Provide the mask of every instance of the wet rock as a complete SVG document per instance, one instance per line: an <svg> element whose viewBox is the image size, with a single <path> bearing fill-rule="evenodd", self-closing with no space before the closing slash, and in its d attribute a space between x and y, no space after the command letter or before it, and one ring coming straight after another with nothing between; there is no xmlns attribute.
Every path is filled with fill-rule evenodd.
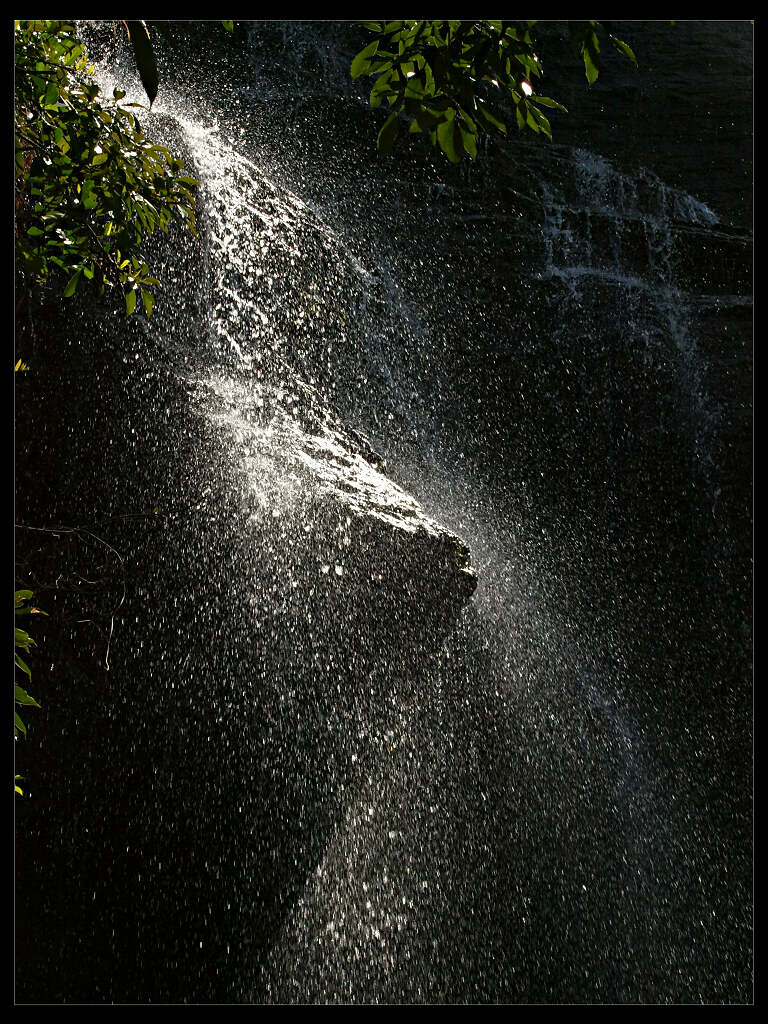
<svg viewBox="0 0 768 1024"><path fill-rule="evenodd" d="M285 490L282 481L290 481L295 495L292 511L296 530L310 534L318 551L327 546L323 539L329 523L341 524L344 586L354 585L362 594L367 587L384 594L388 600L404 600L430 617L441 615L449 622L476 589L477 580L466 544L426 514L419 502L385 475L364 436L346 428L320 401L312 389L298 381L278 391L266 386L220 377L195 384L195 392L202 414L222 431L222 444L231 445L247 469L244 479L251 494L249 500L264 508ZM312 504L312 513L297 514L297 507ZM269 490L264 489L265 478L272 480Z"/></svg>

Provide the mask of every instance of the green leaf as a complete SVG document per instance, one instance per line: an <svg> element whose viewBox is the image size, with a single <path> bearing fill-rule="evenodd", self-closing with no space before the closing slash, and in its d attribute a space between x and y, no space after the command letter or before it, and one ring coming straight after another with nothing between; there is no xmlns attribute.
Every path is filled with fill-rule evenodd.
<svg viewBox="0 0 768 1024"><path fill-rule="evenodd" d="M15 646L20 647L28 651L30 647L35 641L24 631L15 626Z"/></svg>
<svg viewBox="0 0 768 1024"><path fill-rule="evenodd" d="M589 83L591 86L596 81L599 75L599 68L594 62L593 57L589 50L586 47L583 52L583 57L586 76Z"/></svg>
<svg viewBox="0 0 768 1024"><path fill-rule="evenodd" d="M394 73L390 70L382 73L377 80L371 90L369 101L372 107L378 107L382 103L384 98L390 93L394 94L395 90L391 89L390 83Z"/></svg>
<svg viewBox="0 0 768 1024"><path fill-rule="evenodd" d="M79 268L76 272L70 279L63 293L64 297L71 297L74 293L78 285L82 272L82 268Z"/></svg>
<svg viewBox="0 0 768 1024"><path fill-rule="evenodd" d="M17 712L14 712L14 722L16 730L26 736L27 731L25 726L22 720Z"/></svg>
<svg viewBox="0 0 768 1024"><path fill-rule="evenodd" d="M55 104L59 98L59 89L55 81L51 81L48 85L43 101L43 106L50 106Z"/></svg>
<svg viewBox="0 0 768 1024"><path fill-rule="evenodd" d="M414 99L422 99L425 92L424 84L417 75L413 74L407 81L405 91L405 96Z"/></svg>
<svg viewBox="0 0 768 1024"><path fill-rule="evenodd" d="M14 699L16 703L27 706L32 706L40 708L40 706L37 701L26 692L22 687L17 684L14 684Z"/></svg>
<svg viewBox="0 0 768 1024"><path fill-rule="evenodd" d="M452 118L439 124L437 128L437 138L441 148L451 162L456 163L460 163L463 146L463 142L462 137L455 120Z"/></svg>
<svg viewBox="0 0 768 1024"><path fill-rule="evenodd" d="M463 146L472 159L476 159L477 155L477 138L476 134L460 125L459 124Z"/></svg>
<svg viewBox="0 0 768 1024"><path fill-rule="evenodd" d="M157 66L153 49L147 30L141 21L126 21L133 49L137 67L144 88L150 102L150 109L158 93L159 81Z"/></svg>
<svg viewBox="0 0 768 1024"><path fill-rule="evenodd" d="M587 38L582 49L582 53L587 80L591 86L598 78L599 72L599 43L596 35L593 31Z"/></svg>
<svg viewBox="0 0 768 1024"><path fill-rule="evenodd" d="M441 119L425 108L420 108L415 114L416 121L420 130L428 133L438 124Z"/></svg>
<svg viewBox="0 0 768 1024"><path fill-rule="evenodd" d="M528 113L529 125L531 117L535 121L539 128L547 135L551 138L551 128L549 120L537 109L533 102L529 102L528 107Z"/></svg>
<svg viewBox="0 0 768 1024"><path fill-rule="evenodd" d="M352 78L356 78L367 73L371 60L377 52L379 44L379 40L375 40L354 57L351 65L350 72Z"/></svg>
<svg viewBox="0 0 768 1024"><path fill-rule="evenodd" d="M142 298L147 317L151 316L154 303L154 298L149 290L142 288L141 290Z"/></svg>
<svg viewBox="0 0 768 1024"><path fill-rule="evenodd" d="M506 124L497 118L485 105L478 102L477 109L477 113L484 122L487 129L498 132L505 135L507 131Z"/></svg>
<svg viewBox="0 0 768 1024"><path fill-rule="evenodd" d="M525 110L525 122L529 128L538 134L541 130L541 129L537 120L532 113L530 106L526 103Z"/></svg>
<svg viewBox="0 0 768 1024"><path fill-rule="evenodd" d="M397 112L392 112L387 118L378 134L377 141L377 149L384 155L388 154L392 148L398 133L399 127Z"/></svg>
<svg viewBox="0 0 768 1024"><path fill-rule="evenodd" d="M17 654L15 654L15 663L31 680L31 672L28 666L24 660Z"/></svg>
<svg viewBox="0 0 768 1024"><path fill-rule="evenodd" d="M551 108L560 110L567 113L567 108L558 102L548 97L537 95L530 97L536 104L540 104Z"/></svg>
<svg viewBox="0 0 768 1024"><path fill-rule="evenodd" d="M126 314L130 316L134 311L136 305L137 293L135 288L130 288L126 293L125 297L126 307Z"/></svg>
<svg viewBox="0 0 768 1024"><path fill-rule="evenodd" d="M637 64L637 60L633 51L626 43L611 34L609 37L615 48L629 58L633 63Z"/></svg>
<svg viewBox="0 0 768 1024"><path fill-rule="evenodd" d="M233 32L234 22L232 21L221 21L222 24L226 31Z"/></svg>

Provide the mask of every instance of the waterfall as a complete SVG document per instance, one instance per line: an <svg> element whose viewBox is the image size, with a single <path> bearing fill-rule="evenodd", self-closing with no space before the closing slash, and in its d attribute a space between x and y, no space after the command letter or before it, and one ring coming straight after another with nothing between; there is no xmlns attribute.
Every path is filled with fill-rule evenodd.
<svg viewBox="0 0 768 1024"><path fill-rule="evenodd" d="M24 1000L222 1003L499 1003L748 1001L751 989L749 611L744 423L747 387L748 239L701 199L643 167L625 167L587 148L503 140L467 173L419 156L379 166L356 133L366 109L340 89L327 29L277 24L251 28L234 98L255 117L255 131L211 100L191 108L189 79L163 93L148 121L200 179L200 238L156 245L164 292L150 321L121 322L103 306L83 306L62 325L42 314L28 326L31 351L40 355L43 430L22 437L42 469L21 510L49 526L97 514L122 572L103 589L49 595L59 618L39 645L49 652L33 802L21 812L25 912L19 986ZM332 142L316 140L317 109L339 115ZM89 551L69 547L71 574L91 581ZM104 650L96 625L111 620L109 674L92 667Z"/></svg>

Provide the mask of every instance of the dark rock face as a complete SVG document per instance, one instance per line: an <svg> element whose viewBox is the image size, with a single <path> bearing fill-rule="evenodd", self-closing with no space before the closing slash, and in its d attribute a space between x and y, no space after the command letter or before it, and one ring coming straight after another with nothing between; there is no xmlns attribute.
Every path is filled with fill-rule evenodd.
<svg viewBox="0 0 768 1024"><path fill-rule="evenodd" d="M404 596L444 616L448 623L474 592L477 582L466 545L427 516L417 501L386 477L380 457L371 449L363 435L352 436L328 410L324 409L313 391L296 379L287 379L276 393L247 381L241 387L212 383L201 389L203 415L232 434L232 447L243 451L262 468L253 478L261 484L265 473L281 481L290 480L298 491L313 494L314 515L304 528L311 550L320 551L327 547L321 536L331 521L342 525L343 539L335 564L325 564L321 571L338 585L337 577L355 575L356 587L382 589L386 601Z"/></svg>
<svg viewBox="0 0 768 1024"><path fill-rule="evenodd" d="M477 584L465 547L363 456L364 449L309 400L300 417L272 410L265 431L249 419L254 407L230 388L225 398L178 380L176 369L157 361L138 330L120 331L99 358L85 340L70 347L49 318L24 345L38 371L20 405L18 519L18 571L50 616L33 631L46 663L36 665L33 690L43 704L23 753L31 782L19 815L18 993L21 1001L214 1001L239 997L236 979L270 944L287 904L317 860L343 807L344 791L369 764L371 739L391 704L422 687L444 636ZM244 813L257 841L245 840L238 830ZM236 951L230 929L233 914L243 943ZM184 950L203 950L194 966Z"/></svg>
<svg viewBox="0 0 768 1024"><path fill-rule="evenodd" d="M749 230L752 219L752 147L754 28L749 22L686 21L673 24L663 21L613 22L615 34L632 45L639 62L636 69L606 44L602 51L603 74L589 90L564 38L559 42L553 32L551 57L544 62L547 87L569 110L568 115L555 115L556 142L579 146L587 136L590 149L617 163L623 169L651 168L664 182L697 197L718 213L721 220Z"/></svg>

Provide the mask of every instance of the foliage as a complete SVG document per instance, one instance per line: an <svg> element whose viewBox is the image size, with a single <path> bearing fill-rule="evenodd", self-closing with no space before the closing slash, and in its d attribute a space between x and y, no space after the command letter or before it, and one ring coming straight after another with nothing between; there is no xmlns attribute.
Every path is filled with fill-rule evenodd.
<svg viewBox="0 0 768 1024"><path fill-rule="evenodd" d="M637 65L635 54L629 46L613 34L608 23L593 21L573 21L568 23L571 37L577 51L583 60L586 76L590 85L594 84L598 77L600 69L600 48L598 34L598 30L605 31L612 46Z"/></svg>
<svg viewBox="0 0 768 1024"><path fill-rule="evenodd" d="M150 101L150 108L156 97L159 86L159 75L156 61L148 30L144 23L136 21L123 21L132 44L136 63L144 89Z"/></svg>
<svg viewBox="0 0 768 1024"><path fill-rule="evenodd" d="M133 312L140 294L148 316L154 305L152 288L159 285L141 256L141 246L157 227L167 233L175 213L194 231L195 179L183 175L182 161L146 137L137 116L126 108L142 105L120 103L125 94L117 89L106 99L92 79L93 70L72 25L61 21L16 21L15 26L15 187L17 268L41 280L56 272L67 275L63 296L72 296L82 279L92 282L100 294L108 285L122 288L128 315Z"/></svg>
<svg viewBox="0 0 768 1024"><path fill-rule="evenodd" d="M23 629L15 626L15 666L19 669L31 680L31 671L25 660L19 655L18 650L22 650L26 655L34 644L33 638ZM39 609L28 604L33 596L33 592L29 590L19 590L14 593L15 616L21 616L31 614L47 614ZM40 707L36 700L14 679L14 704L22 706ZM26 727L18 712L14 710L14 728L15 736L26 735ZM14 789L19 794L23 793L17 784ZM16 781L21 777L16 776Z"/></svg>
<svg viewBox="0 0 768 1024"><path fill-rule="evenodd" d="M130 21L124 20L123 24L132 44L136 66L145 91L150 101L150 108L157 95L159 86L159 73L149 30L149 24L168 35L168 23L162 21L158 22ZM234 30L234 21L221 21L221 25L231 34Z"/></svg>
<svg viewBox="0 0 768 1024"><path fill-rule="evenodd" d="M376 37L353 59L350 70L353 78L371 74L376 79L369 96L372 107L387 105L391 110L378 135L377 146L382 155L390 151L404 122L410 133L424 133L452 162L459 163L465 152L475 159L480 134L507 134L503 100L512 99L518 130L528 129L551 138L551 123L540 108L567 109L553 99L535 92L533 82L542 76L542 66L532 32L537 22L480 21L392 21L363 23ZM613 46L636 64L632 50L598 21L569 22L572 38L580 55L590 84L597 79L600 64L598 30L606 31Z"/></svg>

